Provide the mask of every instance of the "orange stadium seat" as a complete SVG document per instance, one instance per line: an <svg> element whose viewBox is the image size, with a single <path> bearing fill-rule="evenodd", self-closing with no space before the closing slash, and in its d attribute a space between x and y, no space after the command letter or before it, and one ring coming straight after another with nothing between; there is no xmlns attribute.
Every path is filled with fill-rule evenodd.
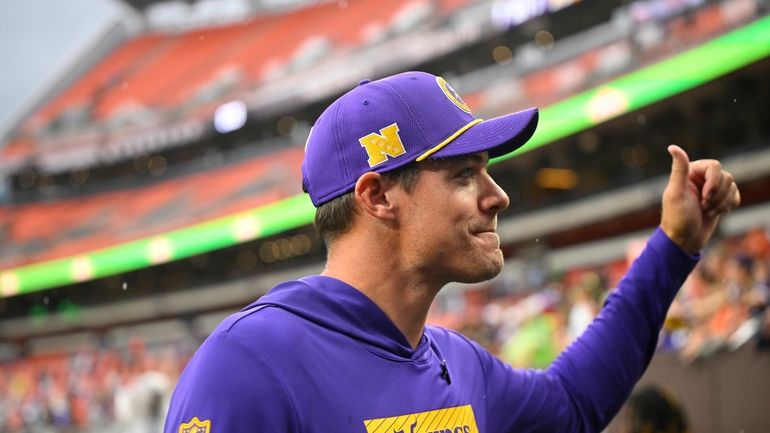
<svg viewBox="0 0 770 433"><path fill-rule="evenodd" d="M413 2L398 0L389 0L375 3L363 1L351 2L343 14L335 14L329 17L328 30L327 35L338 42L350 45L354 45L363 42L363 31L368 24L375 23L384 26L391 20L396 12L406 5Z"/></svg>
<svg viewBox="0 0 770 433"><path fill-rule="evenodd" d="M364 1L351 1L342 9L335 3L327 3L314 6L280 17L276 17L273 26L261 34L233 58L235 62L242 65L248 77L252 80L264 79L264 74L270 71L270 65L284 65L303 42L314 35L327 37L338 46L350 46L362 43L364 27L371 22L390 21L394 13L408 2L401 0L385 0L375 3Z"/></svg>
<svg viewBox="0 0 770 433"><path fill-rule="evenodd" d="M167 48L163 54L155 57L125 80L127 85L116 89L106 96L98 111L99 116L107 117L123 104L137 102L150 106L157 105L161 106L180 101L170 101L167 97L175 92L185 94L184 90L196 85L187 77L188 73L201 73L196 71L210 71L214 69L218 55L243 34L246 27L242 25L235 25L225 27L197 30L182 34L168 37L165 43Z"/></svg>
<svg viewBox="0 0 770 433"><path fill-rule="evenodd" d="M110 216L107 209L97 200L70 200L12 207L5 210L4 224L6 229L11 255L0 254L0 266L10 266L19 263L27 263L39 256L49 257L51 253L51 247L55 245L66 245L80 238L98 235L102 221L108 220Z"/></svg>
<svg viewBox="0 0 770 433"><path fill-rule="evenodd" d="M222 40L218 49L207 59L206 64L187 69L180 78L180 83L167 87L162 94L156 95L154 103L160 105L177 106L195 97L196 93L208 84L217 79L221 72L231 70L237 70L241 67L230 60L233 52L237 52L244 44L248 44L255 36L263 32L272 25L273 21L260 17L246 22L218 29L220 36L227 36L228 40Z"/></svg>
<svg viewBox="0 0 770 433"><path fill-rule="evenodd" d="M275 17L275 21L272 26L252 39L250 43L234 56L234 61L242 66L249 82L259 78L265 72L264 67L271 62L282 61L292 52L292 48L296 48L306 35L312 34L318 28L317 23L323 9L329 7L325 5L320 5L301 10L281 17Z"/></svg>
<svg viewBox="0 0 770 433"><path fill-rule="evenodd" d="M469 2L469 0L439 0L439 6L441 10L445 13L449 13L453 12L462 7L466 6Z"/></svg>
<svg viewBox="0 0 770 433"><path fill-rule="evenodd" d="M108 118L123 106L131 104L149 105L149 101L163 86L173 82L177 79L180 72L181 66L192 64L201 56L209 52L211 45L206 42L201 42L201 49L199 53L192 52L186 47L195 35L191 34L184 34L165 38L155 55L146 58L144 63L129 75L125 76L120 86L111 88L104 96L94 112L98 118ZM180 67L175 66L169 67L178 63Z"/></svg>
<svg viewBox="0 0 770 433"><path fill-rule="evenodd" d="M254 158L234 165L170 180L146 187L57 201L0 207L0 226L7 234L8 243L0 249L0 269L78 254L179 228L269 203L300 192L299 168L303 154L302 147L296 147L265 156Z"/></svg>
<svg viewBox="0 0 770 433"><path fill-rule="evenodd" d="M529 100L533 101L534 105L538 106L542 105L552 92L556 91L557 85L558 83L555 70L551 69L545 69L547 70L538 71L521 78L521 81L526 92Z"/></svg>
<svg viewBox="0 0 770 433"><path fill-rule="evenodd" d="M130 72L136 66L137 62L149 53L164 39L164 35L154 34L145 34L127 42L106 58L72 86L37 114L46 121L50 121L61 112L69 107L89 105L101 89L107 90L112 87L119 86L123 75Z"/></svg>
<svg viewBox="0 0 770 433"><path fill-rule="evenodd" d="M696 14L694 28L692 29L694 33L693 37L697 41L718 34L726 28L726 19L725 19L723 7L713 7L711 8L707 8Z"/></svg>
<svg viewBox="0 0 770 433"><path fill-rule="evenodd" d="M120 192L113 197L109 201L119 209L118 215L112 221L112 225L114 229L119 230L124 229L144 220L150 214L154 211L173 202L178 206L182 205L185 201L186 189L179 189L178 182L171 181L162 183L150 187L140 188Z"/></svg>
<svg viewBox="0 0 770 433"><path fill-rule="evenodd" d="M23 206L11 211L12 218L9 222L8 233L10 241L20 244L30 243L53 237L67 231L67 226L73 221L74 215L81 207L77 206L72 206L73 202L66 201L62 202L48 202L31 205ZM55 218L56 224L51 223Z"/></svg>
<svg viewBox="0 0 770 433"><path fill-rule="evenodd" d="M669 32L673 38L681 44L690 45L698 42L708 37L714 36L727 28L727 21L724 16L723 10L720 5L714 5L698 11L693 15L686 15L673 20L668 26Z"/></svg>
<svg viewBox="0 0 770 433"><path fill-rule="evenodd" d="M191 98L205 85L215 79L222 67L242 68L246 74L247 84L258 82L272 66L285 64L307 39L316 35L325 37L338 46L353 46L363 42L365 27L374 22L386 27L395 13L410 2L402 0L386 0L379 2L351 1L342 9L337 3L327 3L309 7L288 14L254 19L244 23L197 30L175 35L157 33L145 35L127 42L36 116L38 123L52 120L55 116L69 108L94 104L92 113L96 119L106 119L124 105L137 104L152 107L170 107L179 106ZM444 12L460 7L466 0L443 1L440 6Z"/></svg>
<svg viewBox="0 0 770 433"><path fill-rule="evenodd" d="M33 154L35 149L35 141L27 137L19 137L8 142L0 151L0 155L2 155L2 159L9 160L24 160Z"/></svg>

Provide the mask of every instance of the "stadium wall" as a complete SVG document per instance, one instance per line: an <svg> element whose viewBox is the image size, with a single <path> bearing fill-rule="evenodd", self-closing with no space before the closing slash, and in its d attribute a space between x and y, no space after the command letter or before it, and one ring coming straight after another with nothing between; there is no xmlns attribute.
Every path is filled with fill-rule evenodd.
<svg viewBox="0 0 770 433"><path fill-rule="evenodd" d="M660 386L675 393L683 404L692 432L705 433L740 432L767 432L770 427L770 412L767 405L770 400L770 352L757 352L752 344L747 344L732 352L720 352L698 363L686 364L680 362L676 353L669 352L657 353L647 371L638 384L636 390L651 385ZM621 421L626 414L622 410L607 429L607 433L619 433Z"/></svg>

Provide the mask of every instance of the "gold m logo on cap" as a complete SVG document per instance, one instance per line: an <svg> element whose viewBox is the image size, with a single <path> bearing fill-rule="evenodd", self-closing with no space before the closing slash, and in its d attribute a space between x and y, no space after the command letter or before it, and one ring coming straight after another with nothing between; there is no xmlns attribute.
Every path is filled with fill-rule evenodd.
<svg viewBox="0 0 770 433"><path fill-rule="evenodd" d="M359 139L361 146L364 147L369 157L367 162L371 168L388 160L388 157L397 157L406 153L404 146L398 133L399 129L397 123L394 123L379 130L380 134L372 133L367 135Z"/></svg>

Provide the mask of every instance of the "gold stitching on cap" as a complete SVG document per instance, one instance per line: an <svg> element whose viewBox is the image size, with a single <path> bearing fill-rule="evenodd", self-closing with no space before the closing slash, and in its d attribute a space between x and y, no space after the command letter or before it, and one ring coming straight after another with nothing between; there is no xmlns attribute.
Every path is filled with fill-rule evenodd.
<svg viewBox="0 0 770 433"><path fill-rule="evenodd" d="M474 120L465 125L459 129L442 142L425 152L416 159L417 162L421 161L427 158L434 153L438 151L455 139L461 134L471 127L483 121L483 119L474 119Z"/></svg>

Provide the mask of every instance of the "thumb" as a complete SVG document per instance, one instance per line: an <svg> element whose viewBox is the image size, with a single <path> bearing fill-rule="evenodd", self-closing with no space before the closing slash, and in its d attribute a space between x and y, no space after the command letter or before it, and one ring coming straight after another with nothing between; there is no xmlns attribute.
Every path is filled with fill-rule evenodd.
<svg viewBox="0 0 770 433"><path fill-rule="evenodd" d="M669 186L685 189L687 187L690 164L689 158L686 152L678 146L671 144L667 149L672 157L672 164L669 182Z"/></svg>

